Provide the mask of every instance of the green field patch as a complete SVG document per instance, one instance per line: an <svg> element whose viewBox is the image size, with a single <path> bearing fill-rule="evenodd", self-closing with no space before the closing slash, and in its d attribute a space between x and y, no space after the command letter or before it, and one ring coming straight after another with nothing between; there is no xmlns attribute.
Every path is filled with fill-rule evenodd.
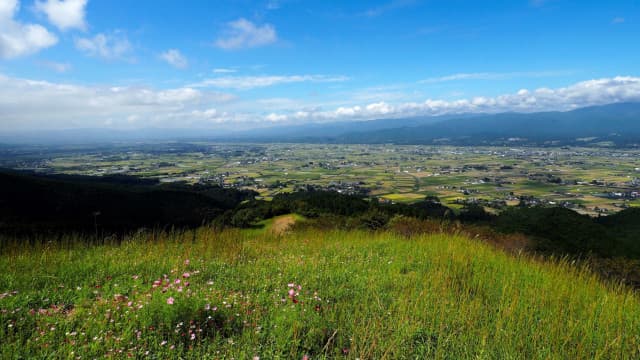
<svg viewBox="0 0 640 360"><path fill-rule="evenodd" d="M220 232L205 227L194 231L170 233L139 233L116 244L89 247L80 243L81 239L68 238L64 246L51 243L30 248L26 243L3 248L0 258L0 320L2 324L0 350L1 358L52 358L73 353L73 357L158 358L248 358L362 358L543 359L639 358L640 354L638 331L640 327L640 299L630 289L604 284L593 274L563 261L546 262L523 256L511 256L484 243L459 236L422 235L409 239L385 232L353 231L288 231L277 233L236 230ZM267 230L281 217L264 223Z"/></svg>

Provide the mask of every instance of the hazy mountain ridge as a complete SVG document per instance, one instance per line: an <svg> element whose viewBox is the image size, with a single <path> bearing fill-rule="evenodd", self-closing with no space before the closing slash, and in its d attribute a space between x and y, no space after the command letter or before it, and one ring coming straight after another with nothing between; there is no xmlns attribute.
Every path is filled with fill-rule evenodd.
<svg viewBox="0 0 640 360"><path fill-rule="evenodd" d="M549 112L525 114L519 113L506 113L462 119L455 119L422 126L398 128L385 131L374 131L345 134L335 140L339 142L390 143L403 144L421 144L452 143L460 145L468 145L506 142L542 145L553 143L560 144L584 144L610 141L620 146L627 146L640 142L640 103L621 103L595 107L583 108L566 112Z"/></svg>
<svg viewBox="0 0 640 360"><path fill-rule="evenodd" d="M640 141L640 103L617 103L608 105L580 108L572 111L558 112L479 114L464 114L341 122L278 126L239 131L202 129L167 129L149 128L136 130L82 129L47 131L37 131L9 134L0 134L0 143L85 143L108 142L188 140L209 140L225 142L375 143L415 144L488 145L514 144L525 145L603 145L636 147Z"/></svg>

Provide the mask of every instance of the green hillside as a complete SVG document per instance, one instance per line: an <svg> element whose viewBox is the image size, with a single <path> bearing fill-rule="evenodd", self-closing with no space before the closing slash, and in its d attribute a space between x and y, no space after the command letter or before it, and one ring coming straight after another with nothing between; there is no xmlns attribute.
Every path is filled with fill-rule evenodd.
<svg viewBox="0 0 640 360"><path fill-rule="evenodd" d="M590 273L563 262L535 260L526 255L510 255L478 240L436 233L407 238L390 232L294 230L282 231L227 230L222 232L204 228L176 233L140 233L116 245L88 246L79 238L30 247L24 244L3 247L0 257L0 358L90 358L108 356L116 358L176 358L295 359L308 358L383 359L409 358L468 359L637 359L640 355L640 298L629 289L603 283Z"/></svg>

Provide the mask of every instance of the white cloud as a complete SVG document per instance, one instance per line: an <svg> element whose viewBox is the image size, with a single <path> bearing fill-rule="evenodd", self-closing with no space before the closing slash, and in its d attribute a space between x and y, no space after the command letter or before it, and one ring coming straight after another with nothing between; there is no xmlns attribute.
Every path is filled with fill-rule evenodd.
<svg viewBox="0 0 640 360"><path fill-rule="evenodd" d="M63 73L69 71L72 67L72 65L68 63L62 63L51 61L39 61L38 64L42 65L42 66L59 73Z"/></svg>
<svg viewBox="0 0 640 360"><path fill-rule="evenodd" d="M228 23L223 35L215 41L215 45L220 48L227 50L232 50L263 46L271 44L277 41L277 35L274 26L269 24L257 25L243 18Z"/></svg>
<svg viewBox="0 0 640 360"><path fill-rule="evenodd" d="M234 73L238 71L234 69L222 68L215 68L217 69L213 69L213 73L221 74L222 73Z"/></svg>
<svg viewBox="0 0 640 360"><path fill-rule="evenodd" d="M160 57L165 61L171 65L177 68L182 69L186 68L188 65L188 61L186 57L182 55L180 51L176 49L170 49L161 54Z"/></svg>
<svg viewBox="0 0 640 360"><path fill-rule="evenodd" d="M428 99L422 102L408 102L396 104L392 104L382 101L365 105L343 106L333 110L320 110L299 112L294 110L288 113L275 115L286 115L286 120L279 116L279 121L283 122L310 121L365 120L385 117L387 118L417 116L433 116L446 114L467 113L495 113L512 111L516 112L559 111L571 110L575 108L621 102L640 102L640 77L619 76L614 78L608 78L585 81L566 87L554 89L544 88L533 90L522 89L515 93L502 95L494 97L479 97L449 101L434 99Z"/></svg>
<svg viewBox="0 0 640 360"><path fill-rule="evenodd" d="M24 24L17 21L13 18L19 9L19 4L18 0L0 0L0 58L5 59L10 59L28 55L35 53L41 50L55 45L58 41L57 37L42 26L37 24Z"/></svg>
<svg viewBox="0 0 640 360"><path fill-rule="evenodd" d="M190 86L197 87L210 87L243 90L247 90L257 88L273 86L283 84L307 82L338 82L347 81L349 77L341 76L313 75L295 75L273 76L263 75L265 76L230 76L207 79Z"/></svg>
<svg viewBox="0 0 640 360"><path fill-rule="evenodd" d="M127 38L119 33L117 32L111 35L100 33L90 38L79 38L75 40L75 47L79 50L90 56L99 57L110 60L122 59L133 49Z"/></svg>
<svg viewBox="0 0 640 360"><path fill-rule="evenodd" d="M468 73L459 73L438 77L434 77L418 81L425 84L436 83L465 80L499 80L519 78L533 78L556 77L571 75L575 73L575 71L539 71L537 72L510 72L500 73L490 72Z"/></svg>
<svg viewBox="0 0 640 360"><path fill-rule="evenodd" d="M11 130L101 127L108 123L114 128L164 127L169 128L230 126L235 128L257 126L274 123L283 124L388 118L465 113L532 112L557 110L564 111L580 107L620 102L640 102L640 77L623 76L584 81L566 87L556 88L521 89L512 93L491 97L483 96L454 100L429 99L411 102L395 102L380 100L366 103L345 105L327 108L294 99L278 98L239 101L233 95L209 91L188 86L171 89L156 89L144 87L109 87L83 86L15 78L0 75L0 121L3 131Z"/></svg>
<svg viewBox="0 0 640 360"><path fill-rule="evenodd" d="M44 1L37 1L35 5L35 9L40 12L45 14L50 22L61 30L64 31L71 29L76 29L85 30L87 26L85 19L87 0L46 0Z"/></svg>
<svg viewBox="0 0 640 360"><path fill-rule="evenodd" d="M82 127L100 127L105 121L110 120L113 127L128 127L133 123L137 126L181 127L182 123L174 123L175 119L182 121L191 121L193 111L227 103L235 99L232 95L214 92L208 92L186 87L162 90L144 87L113 87L86 86L16 78L0 75L0 120L3 130L22 129L48 129Z"/></svg>

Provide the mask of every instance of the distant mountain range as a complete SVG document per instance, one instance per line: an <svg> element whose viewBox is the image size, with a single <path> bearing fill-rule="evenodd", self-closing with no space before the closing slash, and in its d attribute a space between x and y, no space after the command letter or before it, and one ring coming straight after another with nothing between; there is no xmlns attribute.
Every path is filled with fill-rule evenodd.
<svg viewBox="0 0 640 360"><path fill-rule="evenodd" d="M625 146L634 146L640 143L640 103L621 103L603 106L583 108L566 112L547 112L526 114L518 113L508 113L453 119L425 125L396 127L391 129L347 133L337 138L338 142L356 143L443 144L469 145L488 144L498 145L503 144L558 145L572 145L591 144Z"/></svg>
<svg viewBox="0 0 640 360"><path fill-rule="evenodd" d="M533 145L540 146L577 145L633 147L640 146L640 103L617 103L603 106L587 107L565 112L478 114L465 114L425 117L325 123L314 123L291 126L279 126L243 131L226 131L179 129L148 129L133 131L102 130L96 129L22 133L0 136L0 143L87 143L144 140L205 140L231 142L295 142L318 143L365 143L479 145Z"/></svg>
<svg viewBox="0 0 640 360"><path fill-rule="evenodd" d="M336 127L331 124L317 125L317 130L302 126L297 129L283 129L278 133L276 127L267 133L259 135L248 132L235 140L306 142L355 143L429 144L473 145L501 145L512 144L545 146L552 145L637 146L640 142L640 103L620 103L614 104L576 109L572 111L562 112L480 114L469 114L455 116L364 121Z"/></svg>

